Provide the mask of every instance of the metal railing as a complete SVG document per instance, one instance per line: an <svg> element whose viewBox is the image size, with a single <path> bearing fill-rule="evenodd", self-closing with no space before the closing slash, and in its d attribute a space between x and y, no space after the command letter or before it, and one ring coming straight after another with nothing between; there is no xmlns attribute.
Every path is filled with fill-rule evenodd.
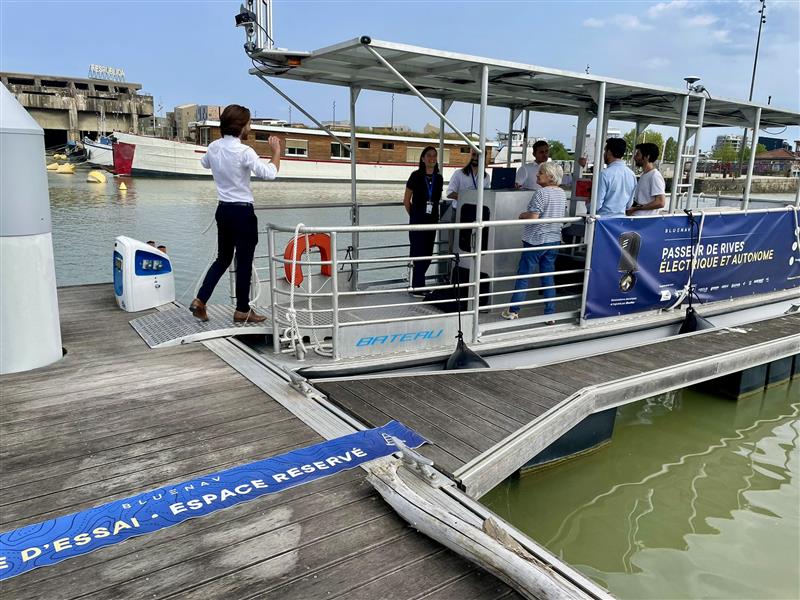
<svg viewBox="0 0 800 600"><path fill-rule="evenodd" d="M472 274L468 281L459 282L460 293L458 298L445 295L437 297L435 292L454 289L454 283L435 274L427 276L425 288L411 288L404 277L391 277L361 283L358 289L340 290L339 279L348 269L361 273L389 271L389 275L408 270L413 260L430 260L432 265L444 263L448 266L445 273L452 274L451 266L482 257L484 266L496 257L546 250L565 250L586 249L585 243L559 244L525 248L521 247L474 251L447 250L448 240L438 240L440 251L432 255L409 257L406 243L391 243L361 247L362 251L389 251L380 256L347 257L347 249L339 246L338 235L357 233L362 236L373 234L393 235L406 234L410 231L436 231L442 234L467 230L471 232L470 248L475 248L479 223L446 223L418 225L304 226L294 228L270 223L266 226L271 315L273 326L273 348L275 352L292 351L281 346L288 338L287 331L293 327L307 331L330 330L330 354L339 359L339 333L344 328L382 323L400 323L431 318L431 313L369 316L368 312L460 302L462 313L472 313L474 319L480 321L480 313L511 306L510 302L497 302L499 297L514 294L514 289L494 289L496 285L527 279L538 281L545 277L580 276L580 281L530 287L522 291L526 299L514 304L521 307L578 300L582 295L584 269L565 269L544 273L495 275L492 267L486 275L468 267ZM277 238L283 236L288 243L297 233L298 237L319 233L328 234L331 244L329 261L310 257L310 252L291 260L275 250L279 246ZM291 290L291 278L287 276L288 290L278 285L278 275L289 265L293 271L295 264L308 270L324 266L331 266L330 289ZM522 228L532 222L516 219L504 221L484 221L479 227L499 229L511 227ZM558 219L537 219L538 224L564 224L584 222L585 217L569 217ZM431 294L421 303L419 299L395 301L396 296L410 292ZM530 295L550 290L556 292L553 298L528 299ZM560 319L577 317L577 311L566 311L553 315ZM544 320L540 318L519 319L519 326ZM313 307L312 300L322 301L324 307ZM355 320L342 320L343 310ZM303 302L309 302L307 307L299 306Z"/></svg>

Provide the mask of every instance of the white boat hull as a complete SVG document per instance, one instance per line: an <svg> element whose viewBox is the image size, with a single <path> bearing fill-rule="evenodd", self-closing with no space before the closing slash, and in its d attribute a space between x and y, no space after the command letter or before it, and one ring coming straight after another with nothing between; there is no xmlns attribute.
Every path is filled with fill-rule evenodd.
<svg viewBox="0 0 800 600"><path fill-rule="evenodd" d="M204 146L138 135L115 133L115 172L119 175L188 178L211 178L211 172L201 166L200 161L207 150ZM280 180L313 181L352 181L350 159L310 160L305 158L281 157ZM416 165L408 163L389 164L369 163L357 163L357 180L363 182L388 183L405 183ZM458 167L445 167L443 171L444 178L447 182Z"/></svg>
<svg viewBox="0 0 800 600"><path fill-rule="evenodd" d="M114 164L113 157L113 151L111 145L102 144L86 139L85 138L83 143L87 153L87 162L92 165L103 167L112 168Z"/></svg>

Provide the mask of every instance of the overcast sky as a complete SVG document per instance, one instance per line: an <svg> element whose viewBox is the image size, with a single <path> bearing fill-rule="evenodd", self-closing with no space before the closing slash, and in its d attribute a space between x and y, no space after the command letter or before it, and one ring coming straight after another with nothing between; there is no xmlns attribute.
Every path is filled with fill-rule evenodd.
<svg viewBox="0 0 800 600"><path fill-rule="evenodd" d="M589 65L590 73L681 88L684 75L697 75L713 96L747 100L758 24L759 0L708 1L676 0L656 3L624 1L457 1L330 1L284 0L274 4L274 36L279 47L308 51L361 36L581 72ZM247 72L250 65L243 50L244 32L233 25L239 1L78 1L38 2L0 0L0 70L86 77L91 62L123 68L129 81L140 82L164 113L179 103L224 104L235 102L250 106L259 116L289 118L288 104ZM754 100L800 111L800 0L767 0L767 19L762 36ZM282 86L321 120L331 120L336 100L336 119L346 118L348 100L346 89L286 82ZM363 93L358 104L359 125L388 124L392 100L388 94ZM532 135L558 139L571 147L574 131L572 118L533 114ZM397 95L393 122L418 129L437 119L415 98ZM450 114L458 126L469 129L471 107L456 104ZM490 131L507 127L507 111L490 111ZM700 146L708 149L718 132L709 129ZM775 136L800 139L800 130L794 127ZM633 126L620 122L617 127L625 131ZM666 137L676 130L663 129Z"/></svg>

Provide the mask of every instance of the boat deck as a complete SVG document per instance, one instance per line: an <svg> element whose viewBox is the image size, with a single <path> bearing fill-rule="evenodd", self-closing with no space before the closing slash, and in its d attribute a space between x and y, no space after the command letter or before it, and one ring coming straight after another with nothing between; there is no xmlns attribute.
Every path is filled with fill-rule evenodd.
<svg viewBox="0 0 800 600"><path fill-rule="evenodd" d="M717 329L655 342L633 348L540 367L366 377L343 381L321 380L312 383L335 403L370 426L380 426L393 419L401 420L433 443L419 449L440 467L461 479L469 493L479 496L488 489L471 490L468 482L470 465L494 461L499 446L530 433L531 428L569 408L570 400L590 390L613 386L613 397L600 403L590 399L566 418L567 430L588 414L778 359L800 353L800 312L750 324L744 328ZM491 479L496 485L533 457L535 453L521 454L517 462L496 466ZM543 448L555 441L564 430L563 425L542 430L537 445Z"/></svg>
<svg viewBox="0 0 800 600"><path fill-rule="evenodd" d="M0 407L0 530L5 531L321 441L319 435L203 345L197 344L150 350L129 325L131 315L117 309L110 284L59 288L62 336L67 355L56 364L29 372L2 376ZM0 582L0 596L7 598L254 598L517 598L516 593L500 581L406 525L365 480L364 470L354 469L83 555Z"/></svg>

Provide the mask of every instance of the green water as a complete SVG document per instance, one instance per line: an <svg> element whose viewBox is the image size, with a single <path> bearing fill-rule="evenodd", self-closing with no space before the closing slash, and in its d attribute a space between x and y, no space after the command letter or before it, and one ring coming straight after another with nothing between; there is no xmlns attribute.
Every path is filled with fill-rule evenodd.
<svg viewBox="0 0 800 600"><path fill-rule="evenodd" d="M619 598L765 598L798 599L800 590L800 379L735 402L686 389L619 408L613 441L594 453L506 481L483 498L482 502Z"/></svg>

